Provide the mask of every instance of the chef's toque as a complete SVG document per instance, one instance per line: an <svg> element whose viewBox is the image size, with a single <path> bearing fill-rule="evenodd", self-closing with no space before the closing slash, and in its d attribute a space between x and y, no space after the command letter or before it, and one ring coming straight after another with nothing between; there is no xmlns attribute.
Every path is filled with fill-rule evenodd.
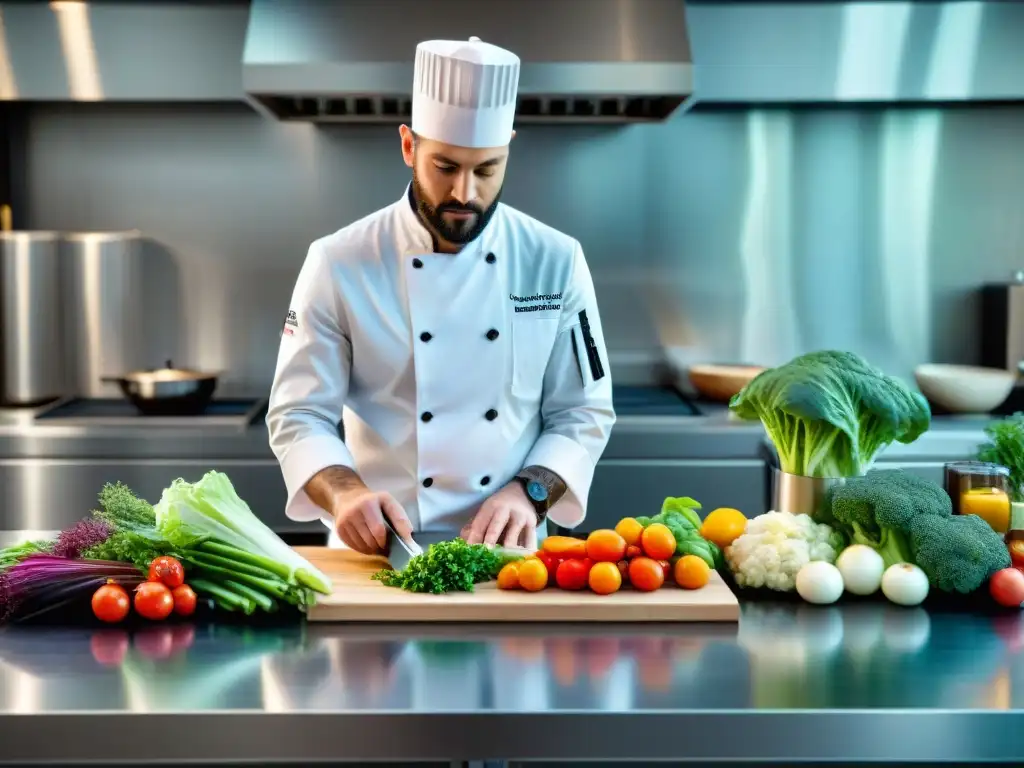
<svg viewBox="0 0 1024 768"><path fill-rule="evenodd" d="M515 113L520 64L517 55L472 36L469 41L434 40L419 43L416 53L412 108L412 129L417 135L455 146L477 148L506 146L511 140Z"/></svg>

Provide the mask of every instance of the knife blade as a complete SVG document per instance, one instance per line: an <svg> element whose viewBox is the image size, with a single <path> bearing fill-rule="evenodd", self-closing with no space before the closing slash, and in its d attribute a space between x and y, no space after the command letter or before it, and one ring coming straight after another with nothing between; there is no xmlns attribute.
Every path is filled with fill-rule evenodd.
<svg viewBox="0 0 1024 768"><path fill-rule="evenodd" d="M403 570L410 560L423 552L422 548L411 538L407 540L402 538L395 530L388 520L384 518L384 525L388 532L388 561L392 568L397 571Z"/></svg>
<svg viewBox="0 0 1024 768"><path fill-rule="evenodd" d="M458 532L448 531L422 531L417 533L415 541L402 540L386 521L385 526L390 530L387 558L392 569L396 571L403 571L412 558L426 551L433 544L451 540L458 536Z"/></svg>

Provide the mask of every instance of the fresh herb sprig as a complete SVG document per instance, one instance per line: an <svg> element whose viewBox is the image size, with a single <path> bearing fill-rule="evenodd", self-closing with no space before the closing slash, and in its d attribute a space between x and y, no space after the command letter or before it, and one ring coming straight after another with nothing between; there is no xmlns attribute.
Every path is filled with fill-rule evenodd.
<svg viewBox="0 0 1024 768"><path fill-rule="evenodd" d="M374 573L372 577L387 586L396 587L412 592L439 594L456 591L472 592L476 584L496 578L499 571L506 563L522 557L518 555L511 555L504 551L481 544L469 545L462 537L433 544L422 554L413 557L402 571L384 569Z"/></svg>

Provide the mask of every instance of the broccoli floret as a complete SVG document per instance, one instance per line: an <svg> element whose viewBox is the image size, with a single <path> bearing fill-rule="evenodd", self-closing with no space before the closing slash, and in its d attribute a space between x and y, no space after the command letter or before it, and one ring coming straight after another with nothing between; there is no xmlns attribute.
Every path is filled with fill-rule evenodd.
<svg viewBox="0 0 1024 768"><path fill-rule="evenodd" d="M952 515L952 506L949 496L942 488L919 477L901 470L873 471L862 477L851 478L833 491L831 499L831 513L836 524L850 532L851 543L866 545L880 553L887 567L902 562L915 562L911 538L912 527L919 518L944 518Z"/></svg>
<svg viewBox="0 0 1024 768"><path fill-rule="evenodd" d="M739 417L762 422L779 456L781 469L789 474L824 477L851 477L865 474L881 451L893 442L911 443L927 430L932 415L924 396L884 373L853 353L825 350L802 355L781 366L762 372L731 400L730 407Z"/></svg>
<svg viewBox="0 0 1024 768"><path fill-rule="evenodd" d="M992 574L1011 565L1009 554L1002 537L985 521L975 514L943 516L920 516L913 522L910 538L916 564L924 571L933 587L946 592L970 593L981 587Z"/></svg>

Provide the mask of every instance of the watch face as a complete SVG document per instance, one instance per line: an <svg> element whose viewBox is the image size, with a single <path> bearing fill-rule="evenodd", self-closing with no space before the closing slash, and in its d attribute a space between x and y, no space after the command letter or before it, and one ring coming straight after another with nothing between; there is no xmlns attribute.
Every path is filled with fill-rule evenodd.
<svg viewBox="0 0 1024 768"><path fill-rule="evenodd" d="M537 502L542 502L546 500L548 495L546 487L537 481L532 480L527 483L527 493L531 499Z"/></svg>

